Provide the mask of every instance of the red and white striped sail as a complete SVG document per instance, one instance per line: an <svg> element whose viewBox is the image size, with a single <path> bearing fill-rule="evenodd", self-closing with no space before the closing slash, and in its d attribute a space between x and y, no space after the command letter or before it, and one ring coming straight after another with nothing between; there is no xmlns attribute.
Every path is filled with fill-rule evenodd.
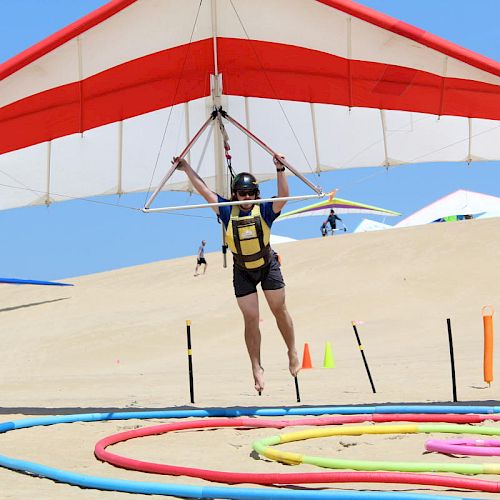
<svg viewBox="0 0 500 500"><path fill-rule="evenodd" d="M288 161L304 174L333 169L443 161L479 161L500 159L500 64L349 0L115 0L0 66L0 209L61 201L69 198L153 190L168 169L172 157L180 152L218 104L276 151L285 153ZM210 187L221 189L225 175L218 130L212 129L191 150L189 160ZM228 124L234 170L250 170L263 180L276 174L269 156ZM188 190L185 174L176 171L163 189Z"/></svg>

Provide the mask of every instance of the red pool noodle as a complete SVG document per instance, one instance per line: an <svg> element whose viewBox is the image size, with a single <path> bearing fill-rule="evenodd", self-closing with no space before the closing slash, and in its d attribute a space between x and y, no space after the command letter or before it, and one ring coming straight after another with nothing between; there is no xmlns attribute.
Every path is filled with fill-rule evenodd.
<svg viewBox="0 0 500 500"><path fill-rule="evenodd" d="M376 421L411 421L417 416L409 414L396 415L360 415L288 420L277 420L250 418L223 418L188 421L181 421L136 429L109 436L99 441L95 447L95 454L98 459L126 469L152 473L177 476L181 475L228 484L245 483L266 485L279 484L342 483L354 482L365 483L390 483L427 485L458 488L487 492L500 492L500 482L441 475L397 472L334 472L296 473L243 473L220 471L148 462L133 459L114 454L106 450L107 446L138 437L161 434L178 430L229 427L265 427L278 428L301 425L327 425L358 422L371 420ZM465 423L474 423L492 419L492 415L432 415L419 415L419 421L449 421Z"/></svg>

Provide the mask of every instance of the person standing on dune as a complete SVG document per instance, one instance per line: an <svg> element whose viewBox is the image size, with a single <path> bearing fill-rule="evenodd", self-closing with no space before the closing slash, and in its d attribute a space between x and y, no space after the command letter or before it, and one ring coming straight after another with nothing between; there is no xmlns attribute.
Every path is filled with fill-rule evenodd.
<svg viewBox="0 0 500 500"><path fill-rule="evenodd" d="M205 274L207 267L207 262L205 256L205 249L206 241L204 240L203 239L198 250L197 257L197 262L194 275L195 277L199 275L199 269L202 264L204 265L203 274Z"/></svg>
<svg viewBox="0 0 500 500"><path fill-rule="evenodd" d="M285 303L285 284L283 279L277 254L270 248L270 229L273 222L279 215L286 201L278 200L256 204L251 201L258 199L260 194L258 183L252 174L244 172L234 176L231 187L231 201L246 201L242 205L212 207L226 228L226 241L233 254L233 284L238 305L244 318L246 347L250 358L256 392L260 394L264 389L264 370L261 363L261 334L259 326L260 319L257 286L260 283L267 302L275 318L278 327L287 347L290 374L295 377L300 369L300 362L297 354L293 324ZM178 162L177 169L184 171L195 189L209 203L226 202L227 200L210 190L185 159L173 159ZM273 158L277 173L278 198L289 196L289 190L282 157L276 154Z"/></svg>

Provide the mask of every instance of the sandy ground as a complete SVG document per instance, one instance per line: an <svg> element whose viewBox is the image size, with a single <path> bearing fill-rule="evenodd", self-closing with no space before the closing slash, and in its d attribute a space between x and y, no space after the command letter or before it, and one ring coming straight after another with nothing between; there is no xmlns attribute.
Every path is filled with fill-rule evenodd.
<svg viewBox="0 0 500 500"><path fill-rule="evenodd" d="M0 315L4 354L0 366L2 422L28 417L95 412L218 407L270 407L381 404L446 404L453 400L446 318L451 318L455 356L457 397L461 404L499 405L497 380L489 387L483 381L483 331L481 306L500 304L500 218L340 236L281 244L275 248L282 254L288 306L294 321L300 357L307 341L315 368L299 373L302 403L296 403L293 380L288 373L286 351L264 297L260 295L266 389L260 398L255 392L242 334L242 321L233 296L230 267L223 269L220 254L208 254L208 274L193 278L194 256L71 279L75 287L0 286ZM105 477L197 485L212 485L198 479L167 477L118 469L93 458L95 442L118 431L160 423L165 420L133 420L64 424L23 429L0 434L0 454L74 472ZM188 431L134 440L114 446L113 451L143 460L243 472L293 472L318 470L310 466L287 467L256 456L251 449L251 441L279 433L272 429L221 429L213 431ZM340 458L427 462L496 463L495 457L469 458L426 454L423 445L428 435L363 435L310 440L284 445L283 450ZM0 499L113 499L162 497L82 489L0 468ZM421 486L374 484L320 486L358 490L398 490L473 498L494 498L494 494ZM186 319L192 322L195 404L190 405L186 350ZM377 392L372 393L351 324L353 320L363 322L357 326ZM322 369L326 341L330 341L336 368ZM497 474L477 477L498 482Z"/></svg>

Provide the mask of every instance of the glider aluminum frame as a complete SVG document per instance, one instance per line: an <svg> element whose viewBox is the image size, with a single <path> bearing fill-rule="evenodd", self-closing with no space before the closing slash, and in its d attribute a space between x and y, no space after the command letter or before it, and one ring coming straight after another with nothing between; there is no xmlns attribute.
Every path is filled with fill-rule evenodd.
<svg viewBox="0 0 500 500"><path fill-rule="evenodd" d="M159 193L163 188L177 168L179 161L185 157L204 132L209 126L213 120L223 117L273 157L278 154L265 143L228 114L223 109L217 109L212 112L210 116L189 142L174 162L158 186L146 202L142 210L144 212L162 212L186 209L192 209L210 207L229 206L247 204L249 201L232 201L213 203L206 203L189 205L165 207L151 208L152 204ZM307 195L283 197L277 197L252 200L253 204L260 204L266 202L297 200L301 200L313 198L319 198L327 196L320 187L316 186L306 178L294 167L284 159L280 161L287 169L300 179L317 194L311 195Z"/></svg>

